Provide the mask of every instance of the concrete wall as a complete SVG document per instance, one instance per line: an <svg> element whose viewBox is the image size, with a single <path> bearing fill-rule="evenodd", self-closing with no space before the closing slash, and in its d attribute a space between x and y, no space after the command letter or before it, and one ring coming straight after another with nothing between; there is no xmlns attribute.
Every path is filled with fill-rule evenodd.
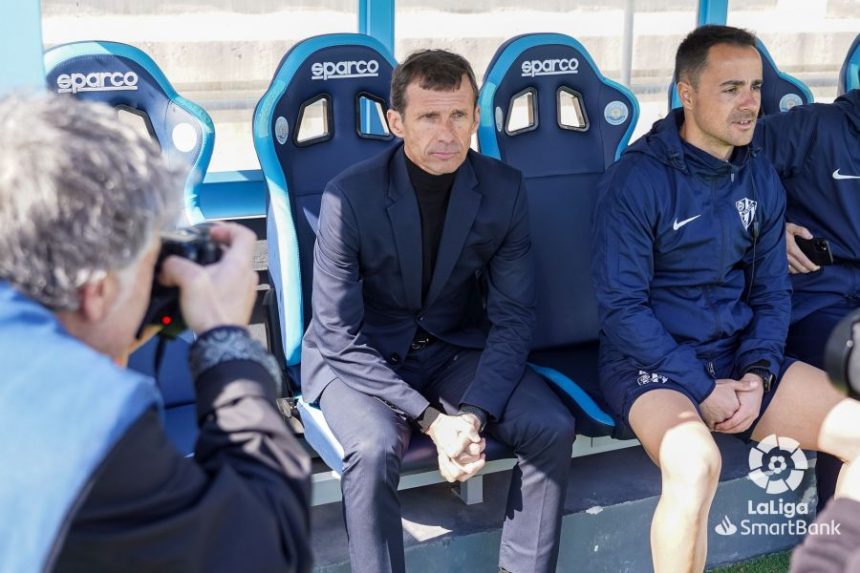
<svg viewBox="0 0 860 573"><path fill-rule="evenodd" d="M151 55L180 92L208 109L216 122L217 140L212 165L213 170L256 168L256 160L251 142L250 121L254 104L264 92L281 57L300 39L319 34L357 31L357 0L175 0L168 2L132 0L43 0L43 34L46 46L78 40L112 40L134 44ZM464 54L472 63L480 80L496 48L511 36L531 32L559 32L574 36L584 44L605 75L619 81L621 76L625 0L470 0L395 0L395 55L399 60L415 49L431 47L444 48ZM835 97L836 75L847 50L860 28L860 0L748 0L733 3L728 23L743 26L760 34L780 67L811 85L818 100ZM638 135L665 112L666 88L671 78L676 47L685 34L695 26L697 3L693 0L632 0L635 8L631 86L643 106Z"/></svg>

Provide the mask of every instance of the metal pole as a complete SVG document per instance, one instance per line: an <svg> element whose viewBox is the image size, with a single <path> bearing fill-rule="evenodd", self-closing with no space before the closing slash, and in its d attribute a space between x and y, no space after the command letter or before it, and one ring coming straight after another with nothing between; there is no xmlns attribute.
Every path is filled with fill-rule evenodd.
<svg viewBox="0 0 860 573"><path fill-rule="evenodd" d="M624 23L622 53L621 74L621 83L631 89L631 79L633 40L634 8L634 0L625 0L624 11Z"/></svg>

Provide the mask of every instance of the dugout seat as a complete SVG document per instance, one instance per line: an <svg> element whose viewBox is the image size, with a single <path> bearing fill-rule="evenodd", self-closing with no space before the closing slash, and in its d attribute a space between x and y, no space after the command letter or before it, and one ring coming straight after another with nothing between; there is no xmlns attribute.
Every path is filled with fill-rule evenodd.
<svg viewBox="0 0 860 573"><path fill-rule="evenodd" d="M597 182L609 166L620 156L634 129L638 115L638 102L628 89L604 77L583 45L565 34L525 34L509 40L498 49L487 70L480 96L481 120L478 132L480 151L523 171L528 192L532 241L536 263L537 309L538 319L530 365L547 379L576 414L577 433L592 436L618 435L614 419L604 409L598 386L597 359L599 328L596 303L591 284L590 228Z"/></svg>

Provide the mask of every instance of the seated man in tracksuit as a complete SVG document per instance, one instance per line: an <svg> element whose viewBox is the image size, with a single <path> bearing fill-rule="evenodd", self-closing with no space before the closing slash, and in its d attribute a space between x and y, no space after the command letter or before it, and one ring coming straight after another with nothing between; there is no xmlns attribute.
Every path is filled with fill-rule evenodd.
<svg viewBox="0 0 860 573"><path fill-rule="evenodd" d="M273 357L246 330L255 298L256 274L250 266L256 237L237 224L220 224L210 229L211 238L224 249L220 262L203 267L176 256L164 259L158 278L165 285L177 287L183 319L198 336L189 352L189 365L195 381L198 434L194 459L187 459L167 439L162 422L161 399L153 379L117 366L115 358L128 352L148 305L160 246L160 231L178 217L182 185L166 164L157 145L140 136L107 106L48 95L0 98L0 424L0 572L309 571L311 567L309 532L309 458L282 420L275 405L279 369Z"/></svg>
<svg viewBox="0 0 860 573"><path fill-rule="evenodd" d="M852 90L831 104L813 104L795 107L788 113L775 114L761 119L756 129L755 143L759 144L778 172L786 191L786 239L789 268L793 288L791 324L786 347L787 354L820 368L824 367L824 348L830 334L841 318L860 306L860 90ZM841 461L823 454L817 459L816 472L820 510L832 496ZM817 265L801 251L796 241L796 237L826 240L833 255L833 265Z"/></svg>
<svg viewBox="0 0 860 573"><path fill-rule="evenodd" d="M778 175L760 150L750 145L760 104L762 65L751 33L722 26L706 26L691 32L679 47L676 59L677 87L683 107L655 124L650 132L633 144L602 180L595 212L593 276L602 324L600 370L602 391L619 422L629 425L660 470L663 488L650 531L653 559L656 571L701 571L706 563L707 517L720 475L721 455L710 432L716 431L760 440L773 434L793 439L804 448L827 451L849 461L860 453L859 404L838 393L819 369L783 357L791 301L783 232L785 201Z"/></svg>

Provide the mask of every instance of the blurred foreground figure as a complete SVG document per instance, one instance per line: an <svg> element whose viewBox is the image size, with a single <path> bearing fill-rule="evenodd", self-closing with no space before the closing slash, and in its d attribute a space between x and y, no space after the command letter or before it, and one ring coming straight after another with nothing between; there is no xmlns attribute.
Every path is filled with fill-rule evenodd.
<svg viewBox="0 0 860 573"><path fill-rule="evenodd" d="M38 95L0 99L0 371L0 571L307 571L310 567L308 532L308 459L281 419L274 405L279 371L273 359L246 331L255 295L256 276L251 267L254 234L236 225L213 226L210 238L224 249L220 262L204 267L174 256L164 261L160 281L179 288L182 315L198 337L190 350L190 365L196 385L199 434L194 459L185 459L166 439L160 417L160 397L153 380L115 365L133 343L148 304L160 242L158 232L177 218L181 184L165 165L157 147L120 122L110 108L54 96Z"/></svg>

